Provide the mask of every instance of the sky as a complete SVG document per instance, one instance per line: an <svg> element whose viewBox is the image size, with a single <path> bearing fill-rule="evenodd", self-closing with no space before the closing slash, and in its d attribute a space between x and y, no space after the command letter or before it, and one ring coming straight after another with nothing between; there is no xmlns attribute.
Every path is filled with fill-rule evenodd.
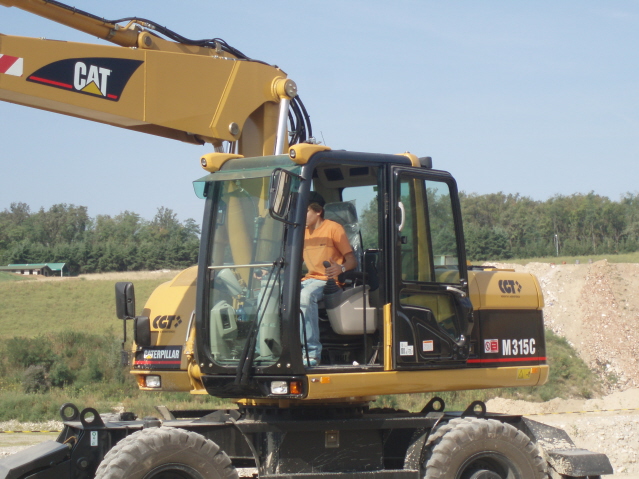
<svg viewBox="0 0 639 479"><path fill-rule="evenodd" d="M111 0L107 2L75 0L74 6L109 19L138 16L151 19L191 39L220 37L252 58L279 65L295 82L312 120L314 136L334 149L382 153L412 152L418 156L432 156L435 168L452 172L462 192L483 194L500 192L518 194L542 201L555 195L594 192L614 200L639 191L639 0L527 0L411 0L237 1ZM128 209L150 220L161 206L172 209L181 220L202 218L203 204L193 193L192 181L204 175L198 160L211 146L195 146L0 101L0 212L14 202L27 202L33 212L60 203L88 206L89 216L116 215ZM103 44L96 38L17 9L0 7L0 34Z"/></svg>

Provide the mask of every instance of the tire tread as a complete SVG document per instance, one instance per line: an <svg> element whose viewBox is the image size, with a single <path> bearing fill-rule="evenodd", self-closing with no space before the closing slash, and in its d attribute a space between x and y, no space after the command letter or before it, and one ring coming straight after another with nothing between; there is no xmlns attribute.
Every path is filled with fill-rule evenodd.
<svg viewBox="0 0 639 479"><path fill-rule="evenodd" d="M238 479L238 474L228 455L213 442L194 432L181 429L162 426L158 428L143 429L132 434L123 439L108 452L96 471L95 479L120 479L126 476L131 467L139 463L141 458L168 449L186 449L194 451L201 455L209 458L218 468L217 472L226 479Z"/></svg>
<svg viewBox="0 0 639 479"><path fill-rule="evenodd" d="M531 441L529 437L511 425L491 419L467 418L456 418L445 424L440 425L430 436L427 442L428 447L424 462L424 479L449 479L450 475L448 468L450 458L458 454L463 447L471 442L485 438L489 439L502 438L513 445L526 456L531 468L534 472L534 479L547 479L546 464L538 447Z"/></svg>

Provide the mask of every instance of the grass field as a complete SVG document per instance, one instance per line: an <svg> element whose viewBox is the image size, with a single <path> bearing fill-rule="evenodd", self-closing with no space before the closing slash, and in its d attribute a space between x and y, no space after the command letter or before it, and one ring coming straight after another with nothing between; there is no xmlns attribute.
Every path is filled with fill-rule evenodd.
<svg viewBox="0 0 639 479"><path fill-rule="evenodd" d="M63 402L76 402L79 408L94 407L103 412L111 412L116 406L131 410L141 415L155 415L153 405L163 404L170 408L205 408L228 403L214 398L203 397L195 398L187 393L152 393L140 392L128 369L119 366L120 339L122 334L122 322L116 318L114 284L118 281L133 281L135 286L137 313L141 313L143 306L154 289L161 284L172 279L178 272L148 272L114 273L66 278L23 277L6 273L0 273L0 421L13 419L24 421L58 419L57 410ZM49 380L60 374L59 365L63 364L71 370L74 381L62 388L54 386L43 392L24 394L26 360L38 353L46 361Z"/></svg>
<svg viewBox="0 0 639 479"><path fill-rule="evenodd" d="M114 286L115 282L133 280L135 287L137 312L140 313L147 299L156 287L172 278L177 272L171 273L122 273L105 275L103 279L96 279L94 274L88 277L66 278L40 278L36 280L26 281L7 280L0 282L0 339L16 336L32 337L45 332L58 332L66 330L83 331L89 333L99 334L112 329L119 332L122 326L115 314L115 297Z"/></svg>
<svg viewBox="0 0 639 479"><path fill-rule="evenodd" d="M0 283L7 282L21 281L30 280L35 280L36 278L32 276L24 276L12 273L4 272L0 272Z"/></svg>

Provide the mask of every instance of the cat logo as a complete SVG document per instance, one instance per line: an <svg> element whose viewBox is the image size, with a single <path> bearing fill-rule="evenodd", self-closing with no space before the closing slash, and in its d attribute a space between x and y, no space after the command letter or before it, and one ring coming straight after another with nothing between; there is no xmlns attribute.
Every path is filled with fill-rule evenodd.
<svg viewBox="0 0 639 479"><path fill-rule="evenodd" d="M499 280L499 288L502 293L512 295L519 294L522 289L522 285L518 281L508 280Z"/></svg>
<svg viewBox="0 0 639 479"><path fill-rule="evenodd" d="M111 70L93 65L87 65L82 62L76 62L74 70L74 88L77 90L96 95L107 96L107 88L108 78L111 73Z"/></svg>
<svg viewBox="0 0 639 479"><path fill-rule="evenodd" d="M173 328L177 328L182 322L180 316L170 315L165 315L163 316L157 315L153 321L152 325L154 329L169 330L173 327Z"/></svg>
<svg viewBox="0 0 639 479"><path fill-rule="evenodd" d="M27 77L27 81L78 93L113 101L119 100L126 85L131 77L143 62L135 60L112 58L74 58L53 62L39 69Z"/></svg>

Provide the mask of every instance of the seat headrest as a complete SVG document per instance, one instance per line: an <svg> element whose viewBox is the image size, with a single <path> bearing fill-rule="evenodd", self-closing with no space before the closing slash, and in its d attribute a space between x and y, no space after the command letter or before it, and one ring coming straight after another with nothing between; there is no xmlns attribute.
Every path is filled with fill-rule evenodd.
<svg viewBox="0 0 639 479"><path fill-rule="evenodd" d="M342 226L358 222L357 213L355 206L352 202L334 202L332 203L327 203L324 207L325 214L324 215L325 218L336 222L342 225Z"/></svg>

